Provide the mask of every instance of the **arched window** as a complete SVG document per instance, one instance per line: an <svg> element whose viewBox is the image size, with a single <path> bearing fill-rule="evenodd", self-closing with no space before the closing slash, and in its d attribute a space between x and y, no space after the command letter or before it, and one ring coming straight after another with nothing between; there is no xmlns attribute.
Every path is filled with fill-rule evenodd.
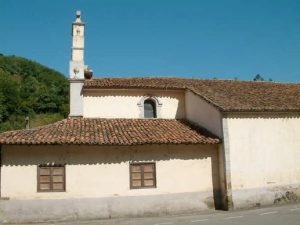
<svg viewBox="0 0 300 225"><path fill-rule="evenodd" d="M154 100L147 98L144 102L144 118L155 118L157 117L156 112L156 105Z"/></svg>
<svg viewBox="0 0 300 225"><path fill-rule="evenodd" d="M149 94L148 94L141 97L138 102L137 105L139 109L139 118L161 118L161 113L162 103L157 96Z"/></svg>

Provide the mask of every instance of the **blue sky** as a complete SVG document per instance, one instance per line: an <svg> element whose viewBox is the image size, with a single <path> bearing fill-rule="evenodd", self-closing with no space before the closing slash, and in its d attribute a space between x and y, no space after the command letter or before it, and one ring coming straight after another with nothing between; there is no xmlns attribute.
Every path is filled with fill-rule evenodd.
<svg viewBox="0 0 300 225"><path fill-rule="evenodd" d="M71 49L71 23L74 19L76 10L81 9L83 19L86 24L86 36L85 63L93 69L96 77L145 76L179 76L199 78L211 78L251 80L258 73L267 79L271 78L276 81L291 82L300 82L300 0L180 0L93 0L70 1L64 0L38 1L28 0L24 1L0 0L0 53L7 55L16 55L32 59L57 70L68 76L68 68Z"/></svg>

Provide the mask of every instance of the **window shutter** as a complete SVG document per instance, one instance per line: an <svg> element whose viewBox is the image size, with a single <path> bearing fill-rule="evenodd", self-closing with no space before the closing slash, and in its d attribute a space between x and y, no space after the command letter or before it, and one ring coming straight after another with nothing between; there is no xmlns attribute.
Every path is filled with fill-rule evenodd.
<svg viewBox="0 0 300 225"><path fill-rule="evenodd" d="M155 163L140 163L136 164L130 164L130 185L131 189L143 188L147 188L156 187L156 180L155 167Z"/></svg>
<svg viewBox="0 0 300 225"><path fill-rule="evenodd" d="M61 191L65 191L65 167L63 166L39 166L38 169L38 191L41 192Z"/></svg>

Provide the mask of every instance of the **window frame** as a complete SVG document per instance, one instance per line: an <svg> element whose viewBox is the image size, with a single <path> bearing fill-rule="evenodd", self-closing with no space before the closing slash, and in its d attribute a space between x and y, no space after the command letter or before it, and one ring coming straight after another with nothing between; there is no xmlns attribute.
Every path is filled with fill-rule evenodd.
<svg viewBox="0 0 300 225"><path fill-rule="evenodd" d="M162 105L163 105L160 99L156 96L151 94L147 94L147 95L142 96L138 102L137 101L137 105L139 110L139 118L141 118L145 119L144 114L144 101L148 99L150 99L154 101L155 102L156 110L156 119L159 118L161 118L161 113Z"/></svg>
<svg viewBox="0 0 300 225"><path fill-rule="evenodd" d="M146 98L148 99L145 99L143 104L144 108L144 118L147 119L156 119L157 117L157 104L155 100L151 98ZM147 117L145 116L146 112L145 107L145 103L148 104L150 104L153 108L153 117Z"/></svg>
<svg viewBox="0 0 300 225"><path fill-rule="evenodd" d="M65 165L61 164L51 165L47 165L41 164L37 166L37 192L66 192L66 170ZM53 187L53 174L52 172L53 168L63 168L63 189L59 190L54 190ZM40 169L43 168L50 168L51 172L50 173L50 189L48 190L42 190L40 187Z"/></svg>
<svg viewBox="0 0 300 225"><path fill-rule="evenodd" d="M154 162L140 162L136 163L130 163L129 166L129 177L130 189L146 189L157 188L156 168L156 163ZM141 166L141 169L144 165L148 165L151 164L153 165L153 186L145 186L144 183L144 170L142 169L141 172L141 186L137 187L132 185L132 180L133 182L132 175L132 166Z"/></svg>

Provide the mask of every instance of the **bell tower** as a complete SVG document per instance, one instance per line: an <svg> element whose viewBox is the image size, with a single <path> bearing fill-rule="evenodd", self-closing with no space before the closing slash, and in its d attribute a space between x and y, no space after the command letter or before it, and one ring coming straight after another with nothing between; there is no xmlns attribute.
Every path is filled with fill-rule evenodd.
<svg viewBox="0 0 300 225"><path fill-rule="evenodd" d="M69 117L83 117L83 95L82 91L84 83L84 72L85 68L84 61L84 37L85 25L81 19L81 12L77 10L75 20L72 24L72 42L71 57L69 74L70 78L69 80L70 84L70 112Z"/></svg>
<svg viewBox="0 0 300 225"><path fill-rule="evenodd" d="M70 78L73 79L84 79L84 31L85 25L81 20L81 12L77 10L76 14L76 18L74 22L72 24L72 49L70 67Z"/></svg>

